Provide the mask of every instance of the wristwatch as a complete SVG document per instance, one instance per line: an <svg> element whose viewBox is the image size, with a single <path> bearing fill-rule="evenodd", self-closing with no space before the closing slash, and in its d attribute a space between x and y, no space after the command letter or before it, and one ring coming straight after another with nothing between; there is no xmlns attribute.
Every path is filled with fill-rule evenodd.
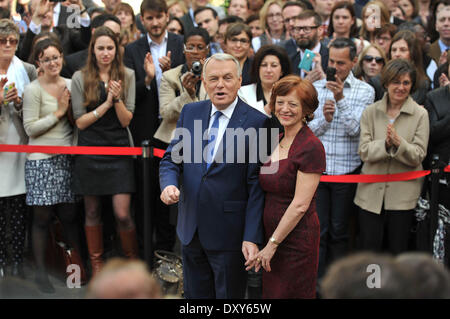
<svg viewBox="0 0 450 319"><path fill-rule="evenodd" d="M279 244L280 246L280 242L278 242L273 236L270 238L270 242L271 242L278 246Z"/></svg>

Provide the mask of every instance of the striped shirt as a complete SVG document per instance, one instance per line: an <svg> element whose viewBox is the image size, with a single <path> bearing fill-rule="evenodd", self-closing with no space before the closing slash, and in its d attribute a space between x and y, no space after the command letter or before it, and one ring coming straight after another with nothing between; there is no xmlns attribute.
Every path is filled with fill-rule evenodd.
<svg viewBox="0 0 450 319"><path fill-rule="evenodd" d="M343 99L336 103L334 116L332 122L327 122L323 114L323 106L326 100L335 100L332 92L325 87L326 83L326 78L313 83L318 93L319 105L314 114L314 120L309 122L308 126L321 141L324 146L326 154L326 174L333 175L339 175L351 173L362 163L358 154L360 127L360 118L364 109L369 105L373 103L375 94L374 89L368 84L355 78L351 71L344 83Z"/></svg>

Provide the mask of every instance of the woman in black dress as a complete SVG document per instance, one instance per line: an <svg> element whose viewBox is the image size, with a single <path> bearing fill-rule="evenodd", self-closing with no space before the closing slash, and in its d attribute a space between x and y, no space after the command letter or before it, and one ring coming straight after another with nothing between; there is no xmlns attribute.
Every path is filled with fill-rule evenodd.
<svg viewBox="0 0 450 319"><path fill-rule="evenodd" d="M72 79L72 100L74 116L79 131L78 140L78 146L118 146L125 147L130 146L130 136L128 126L132 118L135 105L135 80L134 71L126 68L123 63L118 41L114 33L108 27L101 27L96 29L90 43L87 64L82 70L75 73ZM76 193L84 196L86 218L85 223L85 231L92 269L94 275L101 269L103 249L100 203L100 195L112 195L113 208L118 226L124 254L128 257L133 258L137 257L137 247L135 226L130 214L130 205L131 195L135 190L135 181L133 163L133 159L126 156L113 156L83 155L75 157L75 169L74 188Z"/></svg>

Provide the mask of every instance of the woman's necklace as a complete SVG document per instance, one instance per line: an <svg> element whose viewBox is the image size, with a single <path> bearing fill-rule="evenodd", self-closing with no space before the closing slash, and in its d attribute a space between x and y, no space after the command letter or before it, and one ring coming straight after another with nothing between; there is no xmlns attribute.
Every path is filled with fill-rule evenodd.
<svg viewBox="0 0 450 319"><path fill-rule="evenodd" d="M287 148L291 145L293 141L292 141L285 146L282 145L280 141L279 145L282 149L286 149Z"/></svg>

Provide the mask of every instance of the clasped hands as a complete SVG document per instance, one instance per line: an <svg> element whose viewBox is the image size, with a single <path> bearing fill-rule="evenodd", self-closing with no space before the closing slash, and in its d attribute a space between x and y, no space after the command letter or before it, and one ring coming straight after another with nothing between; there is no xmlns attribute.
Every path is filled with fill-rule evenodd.
<svg viewBox="0 0 450 319"><path fill-rule="evenodd" d="M388 149L393 146L394 146L397 148L400 146L401 140L396 131L393 125L394 124L388 124L387 129L387 134L385 142L386 149Z"/></svg>
<svg viewBox="0 0 450 319"><path fill-rule="evenodd" d="M109 103L110 101L110 106L113 106L115 101L119 99L120 99L122 86L121 88L122 81L120 80L118 81L110 80L107 88L108 92L107 99Z"/></svg>
<svg viewBox="0 0 450 319"><path fill-rule="evenodd" d="M155 76L155 67L154 63L153 58L150 52L148 52L145 57L144 62L144 69L146 74L145 83L148 86ZM171 69L171 51L167 51L167 56L163 56L158 59L159 65L162 71L163 72L167 71Z"/></svg>
<svg viewBox="0 0 450 319"><path fill-rule="evenodd" d="M269 242L263 250L259 251L258 246L254 243L247 241L243 241L242 246L242 252L246 261L245 263L246 271L250 270L251 268L255 268L256 273L262 267L267 271L271 271L270 265L270 261L275 253L277 247L274 243ZM161 200L167 205L171 205L177 203L179 200L180 192L178 188L174 185L170 185L165 187L160 196Z"/></svg>

